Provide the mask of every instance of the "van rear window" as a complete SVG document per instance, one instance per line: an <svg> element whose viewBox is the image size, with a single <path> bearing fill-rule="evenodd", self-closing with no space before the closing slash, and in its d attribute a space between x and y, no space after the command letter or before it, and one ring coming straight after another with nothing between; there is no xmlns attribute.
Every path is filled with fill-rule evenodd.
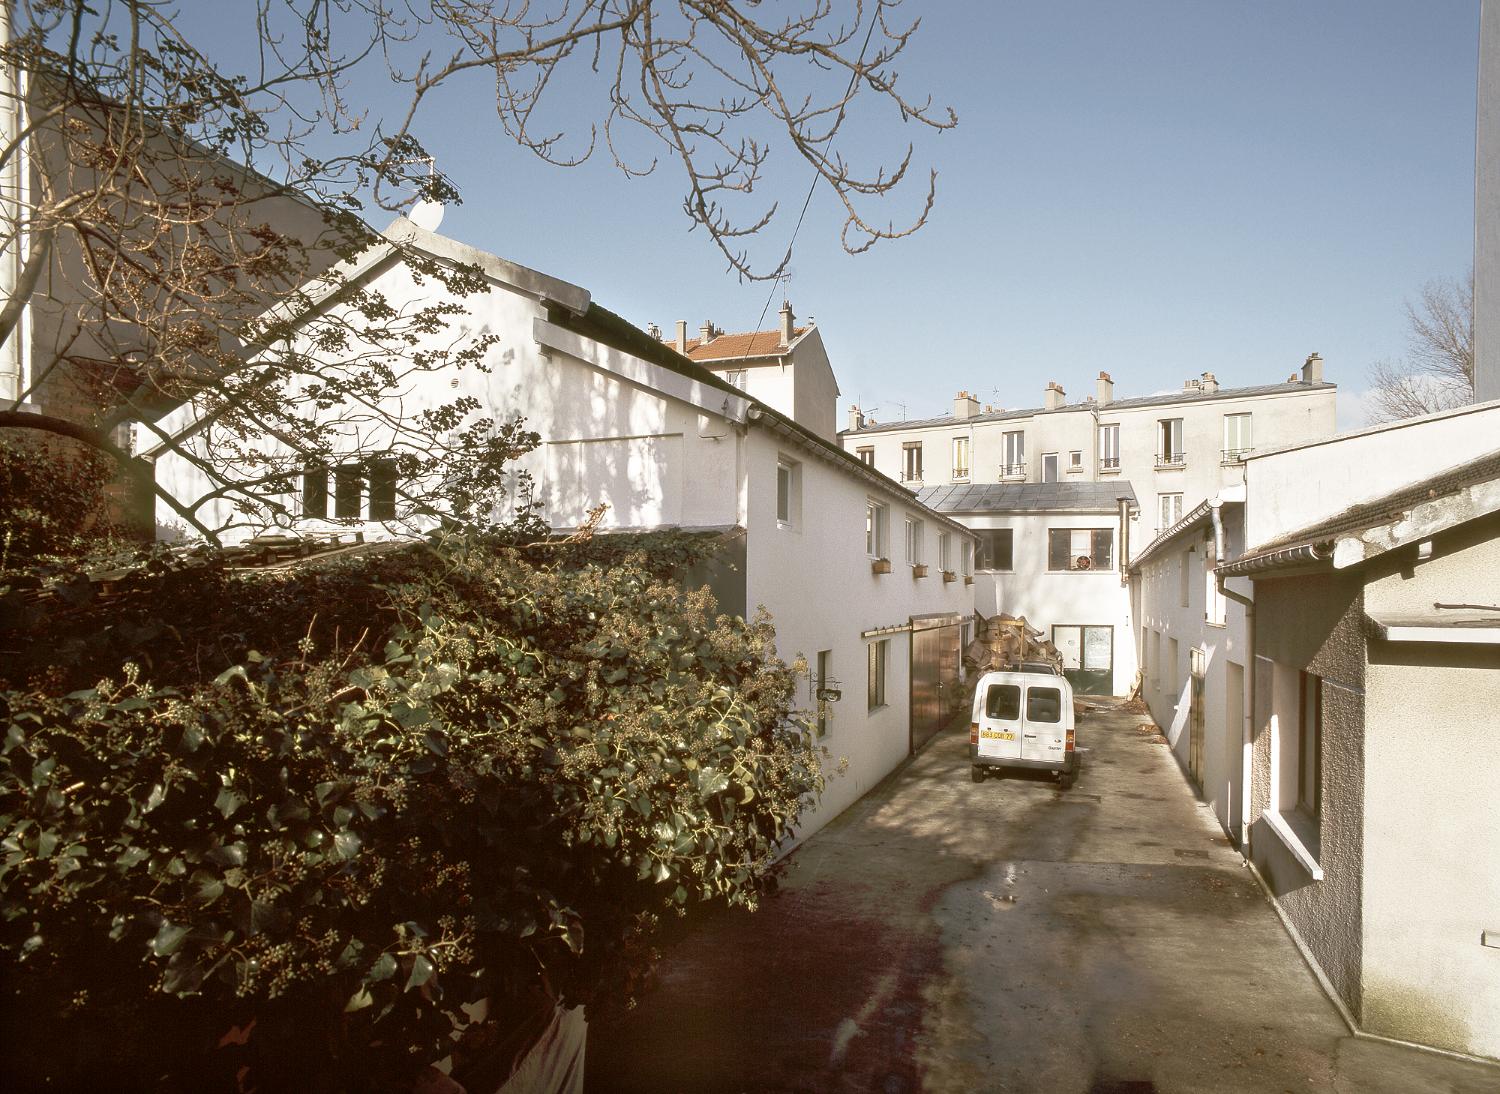
<svg viewBox="0 0 1500 1094"><path fill-rule="evenodd" d="M1048 723L1058 723L1061 719L1061 690L1054 687L1030 687L1027 693L1027 711L1026 716L1028 721Z"/></svg>
<svg viewBox="0 0 1500 1094"><path fill-rule="evenodd" d="M1020 714L1020 686L1012 684L992 684L987 692L985 713L987 717L1003 720L1017 720Z"/></svg>

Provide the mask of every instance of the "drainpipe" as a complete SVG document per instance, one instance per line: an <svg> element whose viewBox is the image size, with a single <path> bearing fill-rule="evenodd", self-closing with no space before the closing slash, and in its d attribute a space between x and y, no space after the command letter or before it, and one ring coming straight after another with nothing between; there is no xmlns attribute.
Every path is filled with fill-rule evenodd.
<svg viewBox="0 0 1500 1094"><path fill-rule="evenodd" d="M1122 587L1128 586L1129 582L1128 571L1128 566L1130 558L1129 515L1130 502L1127 497L1118 498L1120 533L1120 582Z"/></svg>
<svg viewBox="0 0 1500 1094"><path fill-rule="evenodd" d="M1226 560L1225 537L1221 514L1221 500L1216 496L1208 502L1213 526L1216 567L1216 587L1220 595L1241 605L1245 610L1248 652L1247 665L1247 696L1249 713L1242 717L1242 741L1241 852L1246 861L1250 860L1252 753L1253 749L1252 722L1256 708L1256 684L1257 674L1255 661L1256 623L1254 599L1229 589L1224 576L1217 572L1218 565Z"/></svg>

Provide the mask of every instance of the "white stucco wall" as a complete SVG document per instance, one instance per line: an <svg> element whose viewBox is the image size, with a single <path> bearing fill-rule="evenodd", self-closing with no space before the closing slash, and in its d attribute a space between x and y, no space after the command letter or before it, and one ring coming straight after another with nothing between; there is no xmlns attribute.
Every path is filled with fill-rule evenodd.
<svg viewBox="0 0 1500 1094"><path fill-rule="evenodd" d="M1246 537L1250 549L1316 523L1361 502L1370 501L1500 448L1500 402L1490 402L1356 432L1252 457L1246 463L1247 486Z"/></svg>
<svg viewBox="0 0 1500 1094"><path fill-rule="evenodd" d="M1110 626L1113 631L1113 688L1115 695L1127 695L1137 667L1128 589L1120 584L1118 512L1098 513L959 514L958 519L975 530L1009 528L1013 531L1013 571L1005 572L980 570L975 574L976 610L986 616L1001 614L1025 617L1030 625L1043 631L1050 640L1054 625ZM1048 570L1048 530L1054 528L1084 529L1109 528L1115 532L1115 567L1108 571L1099 570L1054 572Z"/></svg>
<svg viewBox="0 0 1500 1094"><path fill-rule="evenodd" d="M1366 686L1364 751L1366 800L1363 924L1364 935L1363 1024L1372 1032L1500 1059L1500 949L1481 945L1482 931L1500 932L1500 823L1496 795L1500 782L1500 647L1389 642L1370 641ZM1389 572L1365 585L1365 609L1369 613L1430 611L1433 602L1471 601L1479 588L1493 588L1500 568L1500 518L1493 517L1438 540L1433 559L1404 572Z"/></svg>
<svg viewBox="0 0 1500 1094"><path fill-rule="evenodd" d="M1246 743L1250 658L1243 606L1226 598L1222 626L1206 620L1212 548L1211 525L1189 532L1158 557L1148 560L1132 581L1138 642L1147 642L1149 634L1157 634L1161 658L1166 658L1170 639L1177 639L1177 658L1171 672L1151 670L1141 692L1156 722L1161 726L1180 765L1190 778L1190 651L1200 648L1204 653L1203 753L1198 790L1224 829L1238 841L1242 832L1244 776L1248 755ZM1225 521L1231 549L1238 538L1239 509L1229 509ZM1251 591L1249 580L1233 579L1228 587L1245 595ZM1230 702L1231 664L1239 670L1236 701ZM1187 604L1183 603L1182 567L1187 566ZM1168 678L1176 683L1169 692L1164 683Z"/></svg>
<svg viewBox="0 0 1500 1094"><path fill-rule="evenodd" d="M909 633L890 633L885 707L867 711L867 646L863 631L907 624L912 616L950 612L966 618L974 612L974 586L944 581L937 567L939 522L886 491L873 490L859 477L768 429L752 425L746 440L748 516L746 554L747 605L767 607L776 623L778 652L788 662L801 655L813 667L818 650L832 650L831 673L843 697L827 708L827 787L819 809L806 819L798 838L805 838L884 778L909 754ZM872 572L865 541L866 503L870 498L890 506L892 573L877 575ZM903 522L909 513L923 518L928 577L917 579L901 557ZM781 459L796 466L801 498L790 523L782 526L776 519L776 469ZM962 532L951 531L955 568ZM798 698L808 706L812 699L805 681ZM845 774L836 773L841 760L849 761Z"/></svg>
<svg viewBox="0 0 1500 1094"><path fill-rule="evenodd" d="M1042 482L1042 456L1057 452L1060 482L1126 480L1133 486L1143 514L1133 537L1132 552L1143 550L1159 531L1159 494L1182 493L1181 515L1225 488L1244 482L1244 464L1223 462L1225 416L1250 413L1253 448L1265 449L1333 435L1335 428L1335 388L1290 386L1279 392L1242 397L1188 393L1182 399L1145 406L1077 406L989 421L947 419L928 425L839 434L846 451L873 448L876 468L893 477L902 475L902 443L922 442L924 475L918 486L955 482L952 472L952 437L970 437L970 482L998 482L1004 455L1004 433L1023 432L1027 482ZM1182 418L1184 462L1180 467L1157 468L1160 420ZM1120 464L1118 471L1099 467L1096 424L1119 426ZM1071 473L1068 468L1071 451L1082 451L1082 470Z"/></svg>

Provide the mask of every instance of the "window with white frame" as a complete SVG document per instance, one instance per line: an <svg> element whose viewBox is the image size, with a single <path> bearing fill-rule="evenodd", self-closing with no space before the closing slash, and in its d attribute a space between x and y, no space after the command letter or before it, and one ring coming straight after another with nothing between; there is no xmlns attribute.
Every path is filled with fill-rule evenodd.
<svg viewBox="0 0 1500 1094"><path fill-rule="evenodd" d="M1002 434L1003 461L1001 469L1001 478L1025 476L1025 456L1024 431L1010 431Z"/></svg>
<svg viewBox="0 0 1500 1094"><path fill-rule="evenodd" d="M1119 423L1101 424L1098 431L1098 449L1100 470L1112 471L1120 469L1120 452Z"/></svg>
<svg viewBox="0 0 1500 1094"><path fill-rule="evenodd" d="M923 522L919 519L908 517L904 521L905 533L905 559L907 563L915 566L922 562L924 530Z"/></svg>
<svg viewBox="0 0 1500 1094"><path fill-rule="evenodd" d="M1215 570L1219 560L1213 554L1212 538L1205 549L1204 580L1205 602L1205 621L1212 626L1225 626L1227 622L1227 599L1220 590Z"/></svg>
<svg viewBox="0 0 1500 1094"><path fill-rule="evenodd" d="M742 369L738 370L728 370L724 375L727 382L734 387L742 391L746 389L747 370Z"/></svg>
<svg viewBox="0 0 1500 1094"><path fill-rule="evenodd" d="M914 442L904 442L902 446L902 475L903 481L921 481L923 477L923 446L921 441Z"/></svg>
<svg viewBox="0 0 1500 1094"><path fill-rule="evenodd" d="M1110 528L1049 528L1048 533L1048 571L1061 571L1112 570L1114 530Z"/></svg>
<svg viewBox="0 0 1500 1094"><path fill-rule="evenodd" d="M870 642L867 655L867 710L874 711L886 705L886 681L889 639L878 639Z"/></svg>
<svg viewBox="0 0 1500 1094"><path fill-rule="evenodd" d="M1157 454L1157 467L1178 467L1185 465L1185 455L1183 445L1183 419L1179 418L1159 420L1159 430Z"/></svg>
<svg viewBox="0 0 1500 1094"><path fill-rule="evenodd" d="M1242 462L1252 449L1251 414L1247 413L1224 414L1224 438L1223 461L1227 463Z"/></svg>
<svg viewBox="0 0 1500 1094"><path fill-rule="evenodd" d="M801 509L801 463L784 457L778 459L777 472L777 519L779 525L787 527L795 526L800 523Z"/></svg>
<svg viewBox="0 0 1500 1094"><path fill-rule="evenodd" d="M951 534L945 531L940 531L937 536L938 556L938 565L941 572L951 572L953 568L951 557Z"/></svg>
<svg viewBox="0 0 1500 1094"><path fill-rule="evenodd" d="M1059 467L1059 453L1044 453L1041 458L1042 464L1042 474L1041 481L1045 483L1054 483L1058 481Z"/></svg>
<svg viewBox="0 0 1500 1094"><path fill-rule="evenodd" d="M1083 465L1083 454L1082 450L1071 450L1069 453L1068 466L1068 472L1078 472L1082 471Z"/></svg>
<svg viewBox="0 0 1500 1094"><path fill-rule="evenodd" d="M1270 810L1280 821L1283 838L1289 828L1295 842L1314 861L1303 864L1315 867L1320 848L1322 746L1323 726L1323 681L1318 675L1275 662L1272 675L1272 779L1273 799Z"/></svg>
<svg viewBox="0 0 1500 1094"><path fill-rule="evenodd" d="M961 557L962 575L966 577L971 576L974 570L973 557L974 545L966 537L961 544Z"/></svg>
<svg viewBox="0 0 1500 1094"><path fill-rule="evenodd" d="M1194 553L1191 549L1183 551L1180 556L1179 569L1179 598L1181 607L1188 607L1190 602L1191 565Z"/></svg>
<svg viewBox="0 0 1500 1094"><path fill-rule="evenodd" d="M957 480L967 480L970 476L970 437L953 437L952 442L952 479Z"/></svg>
<svg viewBox="0 0 1500 1094"><path fill-rule="evenodd" d="M1159 498L1159 513L1158 532L1164 532L1181 520L1183 513L1183 493L1160 493Z"/></svg>
<svg viewBox="0 0 1500 1094"><path fill-rule="evenodd" d="M875 463L875 451L873 446L861 446L856 449L856 455L859 460L867 466L873 467Z"/></svg>
<svg viewBox="0 0 1500 1094"><path fill-rule="evenodd" d="M888 506L871 500L867 502L867 554L873 558L888 558L889 510Z"/></svg>

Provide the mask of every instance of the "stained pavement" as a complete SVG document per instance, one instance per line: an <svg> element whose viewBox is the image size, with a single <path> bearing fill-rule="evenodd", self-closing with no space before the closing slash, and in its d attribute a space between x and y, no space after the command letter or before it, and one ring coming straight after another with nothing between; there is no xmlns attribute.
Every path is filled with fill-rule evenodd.
<svg viewBox="0 0 1500 1094"><path fill-rule="evenodd" d="M628 1015L591 1018L586 1078L590 1092L825 1091L1271 1092L1292 1091L1492 1092L1500 1089L1500 1069L1350 1036L1251 877L1145 717L1112 705L1079 725L1086 763L1076 787L1063 793L1043 777L1014 776L973 785L968 774L966 724L955 723L895 775L790 855L780 889L755 913L727 911L686 927L659 970L659 982Z"/></svg>

